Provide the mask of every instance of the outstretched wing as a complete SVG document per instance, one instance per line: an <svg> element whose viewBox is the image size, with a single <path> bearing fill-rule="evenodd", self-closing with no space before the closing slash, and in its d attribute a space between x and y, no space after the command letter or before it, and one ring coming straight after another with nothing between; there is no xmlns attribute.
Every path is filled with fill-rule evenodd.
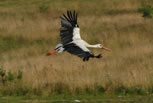
<svg viewBox="0 0 153 103"><path fill-rule="evenodd" d="M78 15L75 11L71 12L72 11L67 11L67 15L63 14L63 17L60 18L62 19L61 22L62 29L61 27L60 33L61 39L64 45L71 42L76 39L81 39L80 35L80 31L79 26L77 23L77 15Z"/></svg>
<svg viewBox="0 0 153 103"><path fill-rule="evenodd" d="M80 57L81 58L83 58L83 61L88 61L90 57L94 57L94 56L86 47L82 45L82 46L78 44L73 43L69 43L71 44L68 44L64 46L65 50L74 55L76 55Z"/></svg>

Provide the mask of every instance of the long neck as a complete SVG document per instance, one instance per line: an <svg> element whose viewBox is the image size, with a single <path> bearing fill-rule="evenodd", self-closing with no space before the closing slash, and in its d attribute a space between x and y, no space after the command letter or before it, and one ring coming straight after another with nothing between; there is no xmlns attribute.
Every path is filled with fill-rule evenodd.
<svg viewBox="0 0 153 103"><path fill-rule="evenodd" d="M86 47L93 48L98 48L97 45L98 44L94 45L88 44L88 43L84 41Z"/></svg>
<svg viewBox="0 0 153 103"><path fill-rule="evenodd" d="M88 47L93 48L98 48L96 43L96 45L87 44L89 45L85 45Z"/></svg>

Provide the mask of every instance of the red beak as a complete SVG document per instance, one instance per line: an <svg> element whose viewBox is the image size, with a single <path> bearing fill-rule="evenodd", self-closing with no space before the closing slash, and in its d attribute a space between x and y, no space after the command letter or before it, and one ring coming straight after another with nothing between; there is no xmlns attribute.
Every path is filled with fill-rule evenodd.
<svg viewBox="0 0 153 103"><path fill-rule="evenodd" d="M104 47L103 45L102 48L102 49L112 52L112 50Z"/></svg>
<svg viewBox="0 0 153 103"><path fill-rule="evenodd" d="M55 51L47 53L47 56L52 55L57 53L59 51Z"/></svg>

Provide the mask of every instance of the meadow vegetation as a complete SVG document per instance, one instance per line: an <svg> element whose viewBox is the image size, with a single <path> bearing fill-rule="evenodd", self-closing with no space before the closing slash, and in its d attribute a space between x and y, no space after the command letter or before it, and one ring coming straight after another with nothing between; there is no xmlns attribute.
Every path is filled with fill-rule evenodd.
<svg viewBox="0 0 153 103"><path fill-rule="evenodd" d="M153 93L153 18L144 18L143 15L144 7L153 7L153 0L0 0L0 95L30 95L47 96L59 94L69 94L73 95L82 94L92 94L96 95L105 93L129 95L130 94L137 94L141 95ZM102 59L92 59L87 62L84 62L79 58L66 52L64 53L47 57L46 54L54 49L57 43L60 43L59 31L60 29L60 16L68 10L76 10L79 14L79 25L81 29L81 35L84 40L91 44L100 43L107 47L112 49L112 52L107 52L100 49L91 49L95 54L102 53L103 57Z"/></svg>

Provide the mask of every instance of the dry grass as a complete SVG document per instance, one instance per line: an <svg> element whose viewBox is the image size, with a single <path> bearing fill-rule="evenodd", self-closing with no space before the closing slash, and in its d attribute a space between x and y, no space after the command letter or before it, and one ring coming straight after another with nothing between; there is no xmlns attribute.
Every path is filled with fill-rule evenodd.
<svg viewBox="0 0 153 103"><path fill-rule="evenodd" d="M28 90L36 90L41 91L42 95L48 95L52 94L56 92L60 93L62 92L66 93L67 92L75 93L79 91L94 90L98 88L103 88L107 92L111 92L119 89L119 88L123 89L126 88L130 90L140 89L143 91L152 93L153 89L153 46L152 48L153 42L152 40L153 36L153 26L152 19L145 19L141 17L141 14L136 13L137 9L143 4L137 0L131 2L130 0L123 1L119 0L111 0L113 1L104 0L99 3L99 5L92 9L92 7L97 4L98 0L94 2L89 0L90 1L83 1L82 3L79 1L59 1L55 2L51 1L49 5L49 12L40 13L38 8L40 4L40 0L35 4L33 4L34 0L33 1L30 7L23 12L22 14L21 11L24 11L25 6L21 7L20 5L16 6L21 9L17 11L14 11L18 9L13 6L16 4L8 4L4 2L1 2L4 7L5 8L1 7L0 13L6 14L0 16L0 38L9 37L15 38L17 44L23 44L17 48L7 49L0 54L1 57L0 64L7 71L16 72L20 69L23 73L23 78L22 82L19 87L22 88L28 88ZM104 58L100 59L92 59L88 62L84 62L79 58L75 56L71 55L67 53L59 54L48 57L44 56L47 52L54 49L56 43L60 42L59 34L60 24L60 19L56 18L68 9L73 7L80 12L79 19L79 23L81 30L82 38L86 40L92 44L97 43L101 43L113 50L113 52L111 53L96 49L91 49L95 54L102 53ZM8 86L0 86L1 90L11 88ZM13 44L8 42L5 46ZM8 6L13 5L11 6L15 8L9 8ZM88 8L84 7L87 3ZM45 0L44 4L45 3L50 1ZM20 1L19 4L24 5ZM65 5L65 8L61 7ZM79 4L80 6L82 9L79 8Z"/></svg>

